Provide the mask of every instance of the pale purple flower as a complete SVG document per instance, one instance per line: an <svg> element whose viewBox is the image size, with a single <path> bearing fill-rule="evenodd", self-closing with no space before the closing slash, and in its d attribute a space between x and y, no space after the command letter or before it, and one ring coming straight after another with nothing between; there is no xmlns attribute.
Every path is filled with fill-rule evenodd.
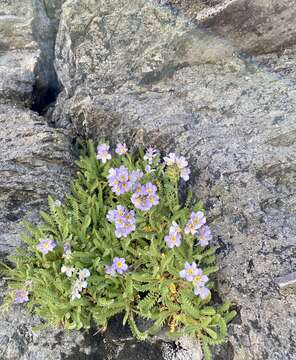
<svg viewBox="0 0 296 360"><path fill-rule="evenodd" d="M202 211L198 211L197 213L193 212L191 213L191 217L184 230L185 234L187 234L191 233L192 235L196 234L196 233L199 228L206 223L206 219Z"/></svg>
<svg viewBox="0 0 296 360"><path fill-rule="evenodd" d="M61 268L61 272L64 273L65 273L68 278L72 277L73 273L75 270L73 266L69 266L63 265Z"/></svg>
<svg viewBox="0 0 296 360"><path fill-rule="evenodd" d="M149 147L146 151L144 156L143 159L149 162L148 163L150 166L153 162L154 158L158 156L160 154L158 149L152 148L154 147Z"/></svg>
<svg viewBox="0 0 296 360"><path fill-rule="evenodd" d="M138 182L143 176L144 175L142 171L138 170L134 170L129 174L129 178L132 184L134 185L138 183Z"/></svg>
<svg viewBox="0 0 296 360"><path fill-rule="evenodd" d="M208 245L210 240L212 240L212 236L210 228L207 225L203 225L199 230L198 238L199 240L199 244L203 247L207 246Z"/></svg>
<svg viewBox="0 0 296 360"><path fill-rule="evenodd" d="M185 268L179 272L180 276L180 277L190 282L193 282L196 275L197 276L199 273L197 266L195 262L191 262L193 263L191 264L187 262L185 264Z"/></svg>
<svg viewBox="0 0 296 360"><path fill-rule="evenodd" d="M102 161L103 164L105 164L107 160L111 160L112 157L110 153L109 152L110 146L104 143L102 144L100 144L97 148L97 159Z"/></svg>
<svg viewBox="0 0 296 360"><path fill-rule="evenodd" d="M181 244L181 234L177 232L173 232L175 233L170 233L164 237L164 240L169 248L179 247Z"/></svg>
<svg viewBox="0 0 296 360"><path fill-rule="evenodd" d="M201 287L205 286L205 285L209 280L209 278L205 275L203 273L202 269L198 268L197 268L194 275L193 282L193 283L195 287Z"/></svg>
<svg viewBox="0 0 296 360"><path fill-rule="evenodd" d="M90 276L90 271L88 269L84 268L85 269L79 270L78 275L79 280L82 281L86 279L86 278Z"/></svg>
<svg viewBox="0 0 296 360"><path fill-rule="evenodd" d="M157 171L150 166L152 165L146 165L145 167L145 171L147 174Z"/></svg>
<svg viewBox="0 0 296 360"><path fill-rule="evenodd" d="M108 265L110 266L105 266L105 272L106 274L114 277L115 275L116 277L116 271L112 265Z"/></svg>
<svg viewBox="0 0 296 360"><path fill-rule="evenodd" d="M21 303L28 302L29 300L29 296L28 298L29 292L26 290L15 290L15 298L14 302L15 304L19 304Z"/></svg>
<svg viewBox="0 0 296 360"><path fill-rule="evenodd" d="M177 158L175 154L174 153L170 153L168 157L164 157L164 160L167 166L172 166L176 164L176 160Z"/></svg>
<svg viewBox="0 0 296 360"><path fill-rule="evenodd" d="M128 149L125 143L124 144L120 143L118 144L117 145L115 151L117 154L121 155L125 155L128 151Z"/></svg>
<svg viewBox="0 0 296 360"><path fill-rule="evenodd" d="M172 233L176 233L174 232L181 233L181 229L179 225L174 221L173 221L171 226L170 227L169 232Z"/></svg>
<svg viewBox="0 0 296 360"><path fill-rule="evenodd" d="M200 287L198 286L194 288L194 294L198 296L203 300L207 298L210 294L211 293L209 289L207 287L203 286Z"/></svg>
<svg viewBox="0 0 296 360"><path fill-rule="evenodd" d="M122 274L128 270L128 265L127 267L126 260L123 258L114 257L112 266L114 269L118 274Z"/></svg>
<svg viewBox="0 0 296 360"><path fill-rule="evenodd" d="M49 238L44 238L43 240L42 238L37 246L38 250L44 254L46 254L51 251L56 247L56 242Z"/></svg>

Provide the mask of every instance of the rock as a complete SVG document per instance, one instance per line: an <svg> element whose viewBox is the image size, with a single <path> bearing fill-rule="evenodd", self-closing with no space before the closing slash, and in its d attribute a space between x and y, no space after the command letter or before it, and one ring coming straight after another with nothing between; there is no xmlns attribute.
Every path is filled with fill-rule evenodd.
<svg viewBox="0 0 296 360"><path fill-rule="evenodd" d="M289 46L295 45L296 41L296 30L294 25L294 21L296 14L296 4L286 0L274 1L276 0L173 0L163 2L176 5L179 8L196 24L206 30L214 33L233 44L240 50L252 55L259 54L264 54L276 51L280 51Z"/></svg>
<svg viewBox="0 0 296 360"><path fill-rule="evenodd" d="M236 304L239 315L230 328L230 338L224 349L215 355L215 359L293 359L295 352L295 292L284 295L279 292L274 280L295 270L295 194L295 138L296 90L291 86L295 77L295 67L287 62L295 62L295 49L291 48L287 54L249 59L236 55L236 47L197 27L158 1L95 0L71 1L64 3L56 47L56 68L64 89L58 99L52 120L56 125L70 129L77 135L96 139L103 136L111 138L113 142L124 139L131 145L156 145L166 152L175 151L190 158L192 173L191 185L197 197L202 199L206 204L218 251L220 270L218 281L220 294ZM237 41L241 40L242 47L256 53L256 37L251 38L237 30L237 21L221 12L230 34L237 34ZM260 50L264 53L290 43L276 14L274 25L279 28L277 39L269 41L263 35ZM260 12L253 12L259 2L248 4L254 27L265 24ZM293 5L288 12L283 9L282 15L287 23L292 25ZM272 14L266 4L261 10ZM243 2L233 1L234 7ZM216 31L214 21L210 27ZM268 35L275 34L273 29Z"/></svg>
<svg viewBox="0 0 296 360"><path fill-rule="evenodd" d="M49 194L61 200L68 188L68 184L73 173L71 169L72 161L70 140L65 130L50 128L43 118L28 110L3 104L0 108L0 124L1 132L0 145L3 150L0 155L0 169L1 173L0 184L1 191L0 196L0 227L6 230L0 233L0 253L6 253L19 244L20 221L25 218L36 221L39 210L47 205L47 198Z"/></svg>

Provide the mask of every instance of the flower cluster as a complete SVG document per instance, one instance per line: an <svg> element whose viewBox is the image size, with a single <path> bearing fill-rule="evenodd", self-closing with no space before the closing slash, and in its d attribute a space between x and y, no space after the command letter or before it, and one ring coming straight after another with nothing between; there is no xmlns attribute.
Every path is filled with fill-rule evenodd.
<svg viewBox="0 0 296 360"><path fill-rule="evenodd" d="M37 246L37 249L41 252L46 255L49 252L53 250L56 246L56 242L53 240L49 238L44 238L43 240L42 238Z"/></svg>
<svg viewBox="0 0 296 360"><path fill-rule="evenodd" d="M169 234L165 236L164 240L169 248L178 247L181 245L181 229L177 223L175 222L173 222L169 230Z"/></svg>
<svg viewBox="0 0 296 360"><path fill-rule="evenodd" d="M149 182L144 185L139 184L137 188L131 198L131 202L133 203L135 207L143 211L147 211L150 210L152 206L157 205L159 202L159 198L157 194L156 195L157 187L150 182Z"/></svg>
<svg viewBox="0 0 296 360"><path fill-rule="evenodd" d="M123 237L127 237L129 234L135 230L135 215L134 210L132 210L128 211L124 206L118 205L116 209L117 210L109 210L107 214L107 218L110 222L115 224L115 234L117 238Z"/></svg>
<svg viewBox="0 0 296 360"><path fill-rule="evenodd" d="M83 289L87 288L88 284L86 280L90 275L90 271L87 269L83 269L78 271L78 277L74 283L71 290L71 300L77 299L81 298L81 293Z"/></svg>
<svg viewBox="0 0 296 360"><path fill-rule="evenodd" d="M135 184L140 180L143 175L144 174L140 171L136 170L129 173L128 169L124 166L120 166L119 168L112 168L109 170L108 181L109 185L114 193L119 196L127 192L131 191Z"/></svg>
<svg viewBox="0 0 296 360"><path fill-rule="evenodd" d="M185 264L185 268L184 269L180 271L180 277L184 279L189 282L192 282L194 286L194 294L200 296L201 300L207 298L210 293L210 290L204 285L208 282L209 278L205 275L203 273L202 269L198 268L196 263L194 262L190 263L186 262Z"/></svg>
<svg viewBox="0 0 296 360"><path fill-rule="evenodd" d="M121 275L128 270L128 267L124 258L120 258L116 257L113 260L113 261L112 265L109 265L105 267L105 273L108 275L112 276L116 276L116 274L120 274Z"/></svg>
<svg viewBox="0 0 296 360"><path fill-rule="evenodd" d="M170 153L168 157L164 157L164 160L167 166L171 167L174 166L180 171L180 175L181 177L184 181L188 181L189 179L190 172L191 172L188 166L188 162L187 161L183 156L179 157L175 156L177 155L173 153Z"/></svg>

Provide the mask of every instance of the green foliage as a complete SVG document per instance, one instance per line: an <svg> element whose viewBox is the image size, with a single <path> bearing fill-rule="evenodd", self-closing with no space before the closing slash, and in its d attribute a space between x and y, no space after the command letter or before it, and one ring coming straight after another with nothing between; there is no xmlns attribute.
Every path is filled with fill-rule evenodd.
<svg viewBox="0 0 296 360"><path fill-rule="evenodd" d="M158 189L159 203L146 212L134 208L130 200L131 192L118 196L112 192L107 179L109 169L123 165L131 171L137 169L144 171L147 161L143 159L143 153L135 155L114 156L104 164L96 159L95 148L93 142L88 142L87 147L77 164L79 168L78 177L71 185L71 193L62 205L48 197L49 211L39 213L43 221L38 227L26 223L26 231L22 238L27 247L9 258L14 265L13 269L6 266L3 270L9 281L9 291L2 309L7 309L10 304L14 302L16 289L28 290L29 296L28 308L35 312L54 326L62 326L66 329L88 329L93 321L104 329L108 324L108 319L117 314L123 314L123 322L128 323L134 336L142 341L165 326L171 336L189 335L197 338L202 344L206 360L211 358L209 346L223 343L227 335L227 324L236 315L228 302L217 307L210 294L205 300L193 293L193 283L181 278L179 273L184 267L185 262L195 262L206 276L216 272L214 248L200 246L193 235L182 233L182 242L180 247L168 248L164 240L173 221L177 222L181 229L185 227L192 211L204 211L200 202L194 204L192 191L188 193L184 206L181 205L178 189L179 176L173 168L167 168L155 158L153 172L144 174L141 183L152 182ZM113 224L106 219L107 212L119 204L135 211L136 229L125 238L116 238ZM121 275L112 276L105 273L105 268L110 265L115 257L124 258L129 266L128 271ZM79 297L72 297L79 269L89 269L90 275L87 279L87 285L81 289ZM55 241L56 247L46 255L39 251L37 245L43 238L49 238ZM141 318L151 325L144 331L140 331L137 324ZM68 277L62 270L62 266L73 267L73 275ZM71 252L67 253L63 248L67 244L71 246Z"/></svg>

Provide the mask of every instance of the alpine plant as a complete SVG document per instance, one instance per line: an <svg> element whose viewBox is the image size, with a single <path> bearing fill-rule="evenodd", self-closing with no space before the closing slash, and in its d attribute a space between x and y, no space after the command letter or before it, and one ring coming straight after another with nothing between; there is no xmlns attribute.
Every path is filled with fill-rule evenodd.
<svg viewBox="0 0 296 360"><path fill-rule="evenodd" d="M95 323L102 331L106 329L110 318L121 313L123 324L128 323L134 336L142 341L164 328L174 338L186 335L195 338L202 344L206 360L211 358L209 346L223 343L227 335L227 323L236 315L229 303L218 304L214 301L215 283L212 276L218 269L215 265L215 249L211 246L212 236L202 204L192 200L192 193L188 191L187 198L180 199L179 184L189 181L190 171L187 160L172 153L162 159L158 149L149 147L145 152L140 150L135 154L131 153L124 142L116 145L114 152L108 143L101 142L95 150L93 142L88 142L77 164L79 168L78 177L72 182L71 193L63 201L49 197L49 212L41 212L42 223L38 226L27 223L22 239L26 245L8 259L15 265L11 268L3 264L8 281L8 292L2 307L5 311L13 304L26 304L30 310L35 312L49 324L67 329L86 329ZM148 320L149 328L141 332L137 325L140 319Z"/></svg>

